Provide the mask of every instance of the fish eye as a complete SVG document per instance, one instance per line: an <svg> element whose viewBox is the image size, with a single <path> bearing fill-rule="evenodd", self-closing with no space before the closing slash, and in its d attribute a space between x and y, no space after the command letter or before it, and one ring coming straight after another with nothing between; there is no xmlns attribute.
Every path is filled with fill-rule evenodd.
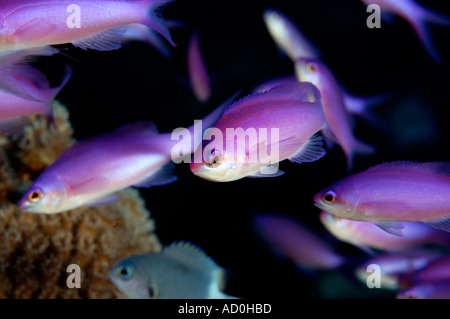
<svg viewBox="0 0 450 319"><path fill-rule="evenodd" d="M213 150L212 148L210 160L207 163L207 165L211 167L212 166L216 166L220 165L222 161L222 157L218 151L214 148Z"/></svg>
<svg viewBox="0 0 450 319"><path fill-rule="evenodd" d="M316 64L312 63L308 63L306 66L306 68L309 73L313 73L317 71L317 67Z"/></svg>
<svg viewBox="0 0 450 319"><path fill-rule="evenodd" d="M116 271L117 275L122 279L127 280L131 278L133 274L133 268L130 266L119 266Z"/></svg>
<svg viewBox="0 0 450 319"><path fill-rule="evenodd" d="M39 188L38 188L34 190L29 194L28 198L30 202L39 202L44 196L44 195L43 191Z"/></svg>
<svg viewBox="0 0 450 319"><path fill-rule="evenodd" d="M323 197L324 202L330 204L334 203L336 199L336 194L332 191L328 191Z"/></svg>

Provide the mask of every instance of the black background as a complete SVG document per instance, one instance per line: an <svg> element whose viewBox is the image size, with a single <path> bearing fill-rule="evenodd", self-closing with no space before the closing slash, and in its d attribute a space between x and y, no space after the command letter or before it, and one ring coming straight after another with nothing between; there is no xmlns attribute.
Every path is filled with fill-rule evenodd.
<svg viewBox="0 0 450 319"><path fill-rule="evenodd" d="M244 1L178 0L162 11L165 18L182 21L185 25L170 32L178 46L172 49L172 58L166 59L148 44L136 42L128 43L118 50L105 52L85 51L64 44L64 54L41 59L39 65L53 82L57 83L65 64L72 66L75 74L57 98L70 109L70 118L78 140L100 133L110 131L124 124L142 120L153 120L161 132L169 132L176 128L192 125L194 119L200 119L239 89L246 95L252 87L268 79L294 73L292 62L276 46L262 20L262 12L269 7L278 9L292 18L322 53L323 61L328 64L344 87L354 95L372 95L391 91L394 97L373 111L387 127L381 130L358 118L355 135L378 148L376 155L355 158L353 171L358 172L378 163L395 160L426 161L449 161L448 88L450 66L449 27L428 25L443 61L440 65L430 58L408 23L397 17L392 24L382 23L381 29L368 29L366 7L359 0L271 1ZM276 257L258 235L252 222L254 214L262 212L290 215L314 229L339 252L347 256L364 258L365 254L355 248L337 241L323 229L318 218L319 210L312 205L315 192L346 175L345 156L338 147L318 161L301 165L285 161L279 167L287 173L278 178L244 179L229 183L213 183L194 176L186 163L176 166L177 182L164 186L140 190L155 222L157 234L164 246L176 240L187 240L204 249L215 261L229 272L227 293L246 298L262 298L393 297L388 293L371 292L365 285L344 281L332 272L300 272L291 261ZM207 104L198 103L189 86L186 63L186 53L190 35L194 29L198 30L202 52L211 77L213 95ZM421 1L429 7L450 15L450 11L442 6L442 1ZM352 268L348 267L341 272L351 277ZM325 277L328 286L322 288Z"/></svg>

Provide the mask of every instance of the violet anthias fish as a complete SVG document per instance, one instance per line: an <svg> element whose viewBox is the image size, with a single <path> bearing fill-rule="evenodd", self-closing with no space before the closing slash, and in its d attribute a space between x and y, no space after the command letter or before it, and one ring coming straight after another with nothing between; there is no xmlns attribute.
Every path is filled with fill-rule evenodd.
<svg viewBox="0 0 450 319"><path fill-rule="evenodd" d="M199 39L197 33L193 33L189 45L188 51L187 62L188 72L192 89L196 97L200 102L204 102L208 101L211 95L211 87L209 75L200 48Z"/></svg>
<svg viewBox="0 0 450 319"><path fill-rule="evenodd" d="M318 59L320 55L318 51L295 24L284 14L278 10L272 9L266 9L263 14L263 19L267 28L273 39L276 43L292 61L294 61L301 57Z"/></svg>
<svg viewBox="0 0 450 319"><path fill-rule="evenodd" d="M45 83L48 83L47 79L40 71L29 64L41 56L52 56L60 51L49 46L27 49L26 49L5 53L0 53L0 91L8 92L27 99L34 100L39 100L39 98L33 96L33 92L29 92L30 88L29 84L32 82L36 85L41 87L45 87Z"/></svg>
<svg viewBox="0 0 450 319"><path fill-rule="evenodd" d="M270 245L275 251L292 260L299 266L311 269L334 269L342 265L346 260L336 253L316 234L298 221L286 216L281 216L273 214L266 214L259 214L254 217L254 222L258 231L261 235Z"/></svg>
<svg viewBox="0 0 450 319"><path fill-rule="evenodd" d="M168 0L66 0L55 1L44 0L3 0L0 7L0 52L11 51L27 48L68 43L84 49L109 50L120 48L121 39L126 30L125 26L134 23L142 23L155 30L165 37L170 43L174 45L167 27L159 13L162 7L172 1Z"/></svg>
<svg viewBox="0 0 450 319"><path fill-rule="evenodd" d="M398 15L407 21L412 27L425 48L433 59L438 62L440 62L441 58L436 49L431 38L429 31L426 26L426 23L430 23L442 25L450 25L450 17L444 15L427 8L414 0L362 0L363 4L370 5L372 4L380 6L382 14L391 13Z"/></svg>
<svg viewBox="0 0 450 319"><path fill-rule="evenodd" d="M403 222L402 237L396 236L386 232L372 223L341 218L325 212L321 212L320 219L323 225L337 238L342 241L349 243L362 249L367 252L372 248L388 251L398 251L408 249L429 243L441 244L450 247L450 233L440 230L434 228L419 222Z"/></svg>
<svg viewBox="0 0 450 319"><path fill-rule="evenodd" d="M364 171L347 177L325 188L314 196L315 205L324 211L342 218L360 221L372 222L389 232L401 237L402 221L422 222L439 229L450 231L450 162L435 162L421 163L401 161L380 164Z"/></svg>
<svg viewBox="0 0 450 319"><path fill-rule="evenodd" d="M41 173L19 202L22 212L49 214L62 212L85 205L97 206L110 204L120 198L114 193L129 186L148 187L167 184L175 181L177 177L172 174L173 160L177 159L178 152L173 152L173 147L180 147L192 151L197 148L196 140L201 139L201 131L196 134L195 125L187 129L194 137L194 144L191 139L180 142L172 139L172 133L159 133L152 122L139 122L121 127L112 132L99 135L79 142L63 152L58 159ZM222 113L225 106L221 105L202 121L205 128L213 124Z"/></svg>
<svg viewBox="0 0 450 319"><path fill-rule="evenodd" d="M352 123L350 115L345 106L343 93L339 84L330 69L323 63L317 60L313 59L300 58L295 61L295 69L298 80L310 82L317 86L321 94L323 110L333 137L342 148L347 158L347 167L349 172L353 164L353 160L355 153L373 153L375 149L371 146L358 140L353 134L352 129Z"/></svg>
<svg viewBox="0 0 450 319"><path fill-rule="evenodd" d="M435 250L420 248L419 249L415 249L392 253L383 253L369 260L355 270L355 275L361 282L366 283L368 276L372 273L367 271L369 265L375 264L379 266L381 271L380 288L394 290L398 290L401 286L400 282L404 276L424 268L425 266L443 256L443 253Z"/></svg>
<svg viewBox="0 0 450 319"><path fill-rule="evenodd" d="M221 182L232 181L247 177L273 177L283 174L278 168L278 162L287 159L297 163L310 162L320 159L325 153L321 136L316 133L325 128L326 124L320 102L320 93L312 83L299 83L282 85L263 93L250 95L230 105L216 124L205 132L204 140L211 139L214 135L214 140L203 145L195 154L201 153L200 158L195 157L190 166L192 173L207 180Z"/></svg>
<svg viewBox="0 0 450 319"><path fill-rule="evenodd" d="M12 134L21 134L24 126L26 122L24 117L29 115L38 114L42 114L47 116L52 119L52 103L54 99L59 93L71 77L71 69L67 67L62 83L58 86L51 89L46 77L36 69L26 73L27 78L18 74L14 77L21 82L22 87L33 99L24 98L8 92L0 91L0 130Z"/></svg>

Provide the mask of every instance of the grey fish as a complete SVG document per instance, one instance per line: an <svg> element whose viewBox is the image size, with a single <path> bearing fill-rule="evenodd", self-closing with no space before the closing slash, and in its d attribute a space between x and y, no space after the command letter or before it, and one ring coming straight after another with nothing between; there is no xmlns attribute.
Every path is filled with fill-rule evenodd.
<svg viewBox="0 0 450 319"><path fill-rule="evenodd" d="M224 285L224 273L222 268L218 265L200 249L189 243L181 241L173 243L163 249L161 253L156 253L132 256L124 259L115 264L109 272L109 277L118 288L130 298L143 299L147 298L156 299L214 299L235 298L225 294L221 291Z"/></svg>

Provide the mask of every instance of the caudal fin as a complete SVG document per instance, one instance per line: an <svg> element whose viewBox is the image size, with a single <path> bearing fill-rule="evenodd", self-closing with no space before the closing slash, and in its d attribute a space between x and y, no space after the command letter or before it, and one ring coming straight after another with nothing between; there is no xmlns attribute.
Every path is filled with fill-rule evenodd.
<svg viewBox="0 0 450 319"><path fill-rule="evenodd" d="M153 29L159 33L170 42L172 46L176 46L171 37L170 32L161 14L162 10L174 0L145 0L146 5L148 13L143 23L149 27Z"/></svg>
<svg viewBox="0 0 450 319"><path fill-rule="evenodd" d="M66 66L64 75L61 84L58 86L53 88L45 89L41 90L41 96L39 97L41 101L47 103L48 109L46 116L50 119L54 127L55 127L54 119L52 110L52 106L53 102L56 97L65 86L71 77L72 73L72 69L68 66Z"/></svg>
<svg viewBox="0 0 450 319"><path fill-rule="evenodd" d="M378 106L384 103L393 97L393 92L388 92L372 96L362 97L353 96L349 94L345 93L344 96L344 103L347 111L365 120L375 127L380 130L386 130L386 124L374 114L373 109Z"/></svg>
<svg viewBox="0 0 450 319"><path fill-rule="evenodd" d="M408 16L408 20L414 29L416 33L424 47L428 52L431 57L437 62L441 62L442 59L437 50L430 31L428 27L427 28L427 23L443 25L450 26L450 17L441 14L428 9L423 8L418 6L416 10L412 11L413 12L409 18Z"/></svg>
<svg viewBox="0 0 450 319"><path fill-rule="evenodd" d="M360 154L365 155L372 154L376 152L376 148L375 147L371 145L356 139L353 140L352 146L350 150L344 150L347 160L347 172L351 172L353 165L354 158L356 154Z"/></svg>

